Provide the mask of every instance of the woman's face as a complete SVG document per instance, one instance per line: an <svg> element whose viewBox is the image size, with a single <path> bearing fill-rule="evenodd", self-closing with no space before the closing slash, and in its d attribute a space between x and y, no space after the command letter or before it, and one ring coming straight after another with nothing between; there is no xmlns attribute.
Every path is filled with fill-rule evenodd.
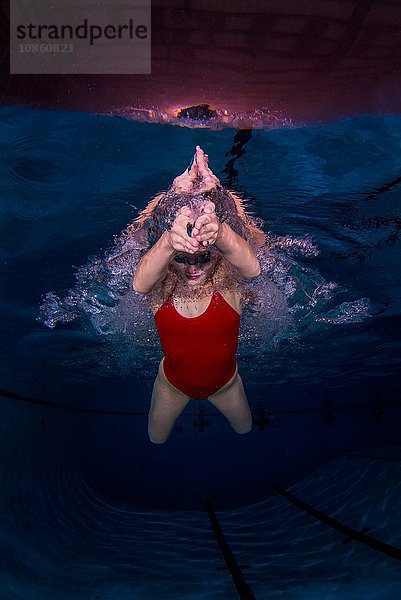
<svg viewBox="0 0 401 600"><path fill-rule="evenodd" d="M183 281L191 286L197 286L204 282L211 274L216 264L217 257L209 251L192 254L183 252L180 252L176 254L172 261L173 266Z"/></svg>

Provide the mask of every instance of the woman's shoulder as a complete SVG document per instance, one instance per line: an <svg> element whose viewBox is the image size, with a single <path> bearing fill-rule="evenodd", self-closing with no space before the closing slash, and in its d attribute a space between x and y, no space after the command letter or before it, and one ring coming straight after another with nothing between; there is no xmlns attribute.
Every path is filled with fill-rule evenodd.
<svg viewBox="0 0 401 600"><path fill-rule="evenodd" d="M214 277L214 284L215 288L229 305L240 314L241 313L244 289L225 260L222 260L217 267Z"/></svg>
<svg viewBox="0 0 401 600"><path fill-rule="evenodd" d="M219 292L226 302L239 314L241 314L241 307L242 303L241 302L242 297L239 290L231 289L220 290Z"/></svg>

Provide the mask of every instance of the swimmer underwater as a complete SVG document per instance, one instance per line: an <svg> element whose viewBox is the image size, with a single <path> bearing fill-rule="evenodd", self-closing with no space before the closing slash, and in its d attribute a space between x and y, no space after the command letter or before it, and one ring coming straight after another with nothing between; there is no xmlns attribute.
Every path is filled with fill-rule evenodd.
<svg viewBox="0 0 401 600"><path fill-rule="evenodd" d="M134 225L133 232L146 232L149 247L138 263L133 280L133 290L146 295L152 308L155 322L164 355L154 384L148 421L148 432L151 441L156 444L164 443L168 439L177 419L191 399L208 399L227 419L234 430L242 435L252 429L252 417L236 361L241 310L246 301L246 282L260 275L260 266L255 251L264 243L264 235L244 209L239 198L222 187L219 180L209 168L207 156L198 145L191 167L175 179L169 191L156 197L141 214Z"/></svg>

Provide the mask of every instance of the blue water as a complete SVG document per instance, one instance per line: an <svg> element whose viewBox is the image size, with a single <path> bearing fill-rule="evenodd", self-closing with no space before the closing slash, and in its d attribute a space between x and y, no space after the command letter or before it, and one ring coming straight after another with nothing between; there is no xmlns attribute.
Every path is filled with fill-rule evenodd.
<svg viewBox="0 0 401 600"><path fill-rule="evenodd" d="M1 194L1 365L2 449L0 461L1 493L2 599L16 599L235 598L236 593L228 572L215 570L224 564L204 509L204 500L211 497L238 562L251 565L243 572L257 598L394 598L400 596L399 562L354 542L341 544L342 536L273 493L272 485L280 483L307 502L358 530L369 526L371 535L400 548L401 530L396 517L400 507L399 462L345 457L348 453L365 451L400 458L400 309L401 287L399 241L401 222L401 118L364 116L315 127L254 130L233 170L227 169L235 129L215 131L138 123L114 117L5 107L0 110ZM38 320L45 293L53 290L61 299L80 287L79 272L112 250L117 237L152 197L186 167L197 143L209 154L211 166L222 182L247 198L249 208L261 219L270 237L311 242L319 251L309 256L286 248L277 253L276 284L288 311L283 313L258 315L256 328L247 315L239 355L239 366L257 422L251 435L240 437L205 402L191 403L166 446L152 447L146 436L146 412L160 352L149 328L149 339L138 340L132 331L122 332L121 323L131 321L130 305L123 295L116 308L101 308L113 327L106 335L100 333L98 316L82 309L75 320L51 329ZM144 306L144 334L152 324ZM319 292L330 283L335 285L326 297Z"/></svg>

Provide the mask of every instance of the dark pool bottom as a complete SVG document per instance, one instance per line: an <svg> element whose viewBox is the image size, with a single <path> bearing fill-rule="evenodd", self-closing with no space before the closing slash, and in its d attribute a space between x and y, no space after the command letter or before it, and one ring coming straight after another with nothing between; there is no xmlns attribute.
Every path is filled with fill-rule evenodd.
<svg viewBox="0 0 401 600"><path fill-rule="evenodd" d="M8 453L2 453L0 468L2 490L0 506L2 549L1 563L2 599L28 598L45 600L56 597L62 600L95 598L109 600L172 598L238 598L238 589L248 589L257 598L338 598L340 594L348 598L364 597L381 598L397 597L401 591L398 560L349 537L349 528L397 548L401 548L397 517L400 506L401 447L389 446L339 457L287 488L292 496L344 525L346 529L337 531L273 490L257 503L230 510L221 510L221 503L212 498L213 489L203 490L202 503L208 496L209 502L195 511L136 508L130 503L112 500L87 482L81 460L82 436L88 426L82 427L82 416L56 414L37 407L10 404L10 400L2 400L1 436ZM234 561L228 559L212 517L213 513ZM238 586L238 574L231 580L236 563L246 587ZM166 479L166 491L176 483L170 474ZM237 486L244 486L244 481L238 468ZM141 480L137 477L136 486L141 498ZM134 462L139 463L145 459L138 453ZM103 440L106 446L109 441L105 432ZM14 436L18 424L20 436ZM115 472L120 464L115 460ZM136 477L134 463L132 477Z"/></svg>

